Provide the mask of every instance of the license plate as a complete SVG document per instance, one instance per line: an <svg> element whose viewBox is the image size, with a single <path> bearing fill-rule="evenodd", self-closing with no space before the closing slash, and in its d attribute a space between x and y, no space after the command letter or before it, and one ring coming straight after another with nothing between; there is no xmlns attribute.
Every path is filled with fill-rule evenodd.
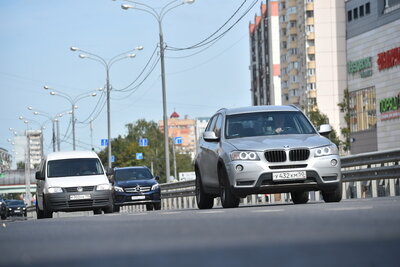
<svg viewBox="0 0 400 267"><path fill-rule="evenodd" d="M134 200L144 200L145 198L145 196L132 196L131 199Z"/></svg>
<svg viewBox="0 0 400 267"><path fill-rule="evenodd" d="M294 171L290 172L285 172L273 173L273 181L292 180L302 180L306 179L306 171Z"/></svg>
<svg viewBox="0 0 400 267"><path fill-rule="evenodd" d="M83 194L81 195L70 195L70 200L78 200L91 199L91 195L89 194Z"/></svg>
<svg viewBox="0 0 400 267"><path fill-rule="evenodd" d="M20 213L20 210L14 210L14 213Z"/></svg>

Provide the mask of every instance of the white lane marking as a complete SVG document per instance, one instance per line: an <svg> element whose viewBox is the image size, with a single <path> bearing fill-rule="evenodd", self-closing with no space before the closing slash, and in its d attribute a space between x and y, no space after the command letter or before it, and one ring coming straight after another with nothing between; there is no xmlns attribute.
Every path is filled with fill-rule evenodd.
<svg viewBox="0 0 400 267"><path fill-rule="evenodd" d="M369 210L374 208L371 206L367 206L365 207L351 207L335 208L328 208L324 210L331 211L347 211L364 210Z"/></svg>
<svg viewBox="0 0 400 267"><path fill-rule="evenodd" d="M254 210L251 212L258 213L268 213L277 212L281 212L285 210L283 209L275 209L273 210Z"/></svg>
<svg viewBox="0 0 400 267"><path fill-rule="evenodd" d="M214 214L223 213L226 211L202 211L197 213L201 214Z"/></svg>
<svg viewBox="0 0 400 267"><path fill-rule="evenodd" d="M164 212L160 214L167 215L175 214L179 214L182 212Z"/></svg>
<svg viewBox="0 0 400 267"><path fill-rule="evenodd" d="M147 215L147 213L124 213L130 216L134 216Z"/></svg>

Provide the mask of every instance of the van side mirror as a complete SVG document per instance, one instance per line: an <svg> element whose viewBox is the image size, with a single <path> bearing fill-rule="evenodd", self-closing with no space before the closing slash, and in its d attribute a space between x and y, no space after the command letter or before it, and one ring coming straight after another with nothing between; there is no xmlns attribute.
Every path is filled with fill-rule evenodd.
<svg viewBox="0 0 400 267"><path fill-rule="evenodd" d="M319 128L318 132L323 136L326 137L330 136L329 135L332 131L332 127L328 124L322 124L324 125L320 125Z"/></svg>
<svg viewBox="0 0 400 267"><path fill-rule="evenodd" d="M114 169L112 168L108 168L107 166L106 170L106 174L107 176L111 176L114 175Z"/></svg>
<svg viewBox="0 0 400 267"><path fill-rule="evenodd" d="M39 171L38 170L35 174L35 178L38 180L45 180L45 177L41 175L41 172Z"/></svg>
<svg viewBox="0 0 400 267"><path fill-rule="evenodd" d="M219 141L219 137L216 136L215 132L211 131L208 131L203 133L203 139L208 142L215 142Z"/></svg>

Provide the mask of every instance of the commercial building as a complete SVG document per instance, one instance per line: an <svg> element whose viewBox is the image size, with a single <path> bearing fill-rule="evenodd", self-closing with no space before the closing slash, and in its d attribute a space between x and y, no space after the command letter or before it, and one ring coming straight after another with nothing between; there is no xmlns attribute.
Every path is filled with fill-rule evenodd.
<svg viewBox="0 0 400 267"><path fill-rule="evenodd" d="M282 101L281 96L280 66L279 45L279 22L278 5L279 1L273 0L275 1L267 1L267 4L262 3L260 7L260 16L255 15L254 22L249 24L250 54L251 89L251 93L252 105L281 105Z"/></svg>
<svg viewBox="0 0 400 267"><path fill-rule="evenodd" d="M347 64L351 138L351 153L354 154L371 151L391 149L400 147L400 29L400 0L348 0L346 4L347 36Z"/></svg>
<svg viewBox="0 0 400 267"><path fill-rule="evenodd" d="M26 135L22 136L14 136L15 150L16 154L15 155L15 160L17 165L20 162L26 163L28 154L30 159L30 165L31 169L33 169L38 166L39 166L42 158L43 152L43 141L42 132L39 130L27 130L28 139ZM27 144L27 140L29 140L29 147Z"/></svg>
<svg viewBox="0 0 400 267"><path fill-rule="evenodd" d="M0 147L0 177L2 173L7 170L10 170L12 162L12 157L10 153L5 149Z"/></svg>

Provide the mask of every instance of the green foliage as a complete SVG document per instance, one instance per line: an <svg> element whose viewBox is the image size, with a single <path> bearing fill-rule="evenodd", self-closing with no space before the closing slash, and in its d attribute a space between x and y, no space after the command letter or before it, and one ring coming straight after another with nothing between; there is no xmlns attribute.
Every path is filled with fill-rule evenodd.
<svg viewBox="0 0 400 267"><path fill-rule="evenodd" d="M344 151L349 151L350 149L350 132L351 134L350 127L350 118L349 97L349 93L348 89L344 89L344 96L342 102L337 105L340 107L340 112L344 113L344 118L346 123L346 127L342 128L341 129L341 134L345 137L345 141L341 142L342 147Z"/></svg>
<svg viewBox="0 0 400 267"><path fill-rule="evenodd" d="M25 162L21 161L20 161L18 162L17 163L17 169L19 170L23 169L21 170L25 169Z"/></svg>
<svg viewBox="0 0 400 267"><path fill-rule="evenodd" d="M112 153L115 157L115 161L112 167L142 166L146 166L150 168L153 165L154 176L160 176L160 181L161 183L166 181L165 168L164 145L164 134L159 129L157 123L152 121L148 122L142 118L134 123L130 123L126 125L128 133L125 137L119 136L111 141ZM193 171L193 165L190 156L182 154L176 153L177 168L178 172L189 171ZM98 154L105 166L107 162L107 155L108 151L107 147ZM148 147L140 147L139 142L140 138L148 138ZM170 159L171 173L173 173L173 160L171 147L172 143L170 139ZM145 159L141 160L136 160L136 153L143 153Z"/></svg>
<svg viewBox="0 0 400 267"><path fill-rule="evenodd" d="M324 114L319 111L319 109L314 110L316 111L310 111L308 114L308 116L311 121L315 126L319 126L323 124L329 124L329 118ZM331 133L329 134L328 138L339 147L340 141L335 130L333 129Z"/></svg>

